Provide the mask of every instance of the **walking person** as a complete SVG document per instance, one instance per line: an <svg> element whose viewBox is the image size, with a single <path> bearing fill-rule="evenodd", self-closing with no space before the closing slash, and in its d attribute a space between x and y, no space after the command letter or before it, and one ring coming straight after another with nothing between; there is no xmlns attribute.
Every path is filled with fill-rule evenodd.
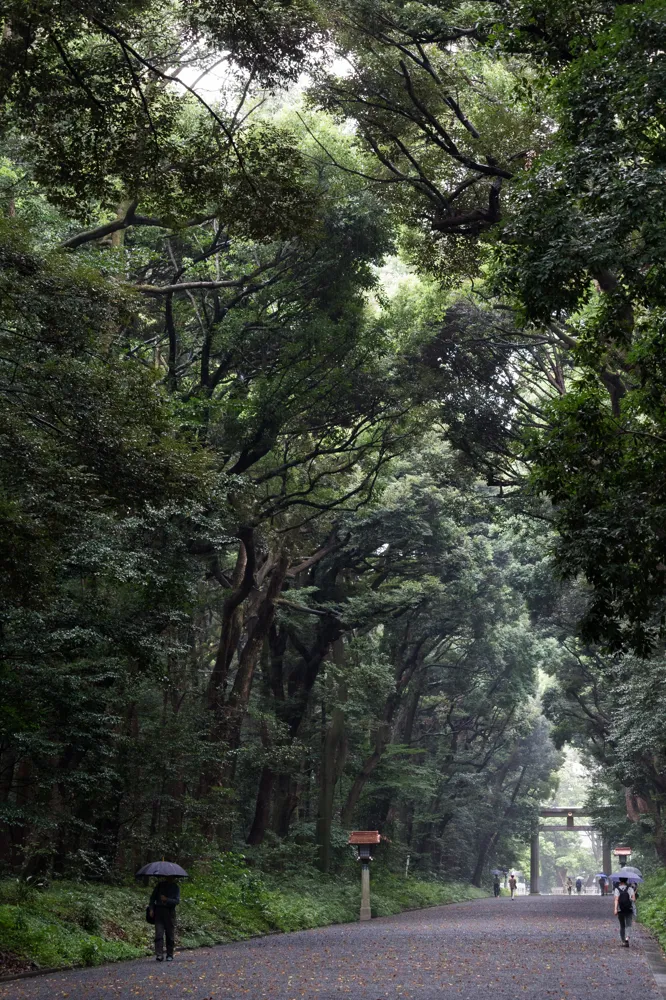
<svg viewBox="0 0 666 1000"><path fill-rule="evenodd" d="M512 899L515 898L515 894L517 887L517 880L514 874L512 873L509 879L510 895Z"/></svg>
<svg viewBox="0 0 666 1000"><path fill-rule="evenodd" d="M628 880L625 876L618 879L618 884L614 891L614 914L618 917L620 928L620 936L623 947L629 947L629 937L628 933L632 926L634 911L635 895L634 891L628 884Z"/></svg>
<svg viewBox="0 0 666 1000"><path fill-rule="evenodd" d="M582 880L579 876L575 881L576 891L579 896L582 892L583 884Z"/></svg>
<svg viewBox="0 0 666 1000"><path fill-rule="evenodd" d="M176 907L180 901L180 889L175 875L169 875L155 886L150 898L150 915L154 917L155 929L155 948L156 960L160 962L164 960L164 938L166 938L166 957L167 963L173 961L176 918Z"/></svg>
<svg viewBox="0 0 666 1000"><path fill-rule="evenodd" d="M573 884L571 877L567 877L566 884L567 891L569 896L573 895L572 894Z"/></svg>
<svg viewBox="0 0 666 1000"><path fill-rule="evenodd" d="M605 895L606 889L606 881L604 877L600 877L598 881L601 895Z"/></svg>
<svg viewBox="0 0 666 1000"><path fill-rule="evenodd" d="M501 890L499 874L495 874L494 879L493 885L494 895L497 899L500 895L500 888Z"/></svg>

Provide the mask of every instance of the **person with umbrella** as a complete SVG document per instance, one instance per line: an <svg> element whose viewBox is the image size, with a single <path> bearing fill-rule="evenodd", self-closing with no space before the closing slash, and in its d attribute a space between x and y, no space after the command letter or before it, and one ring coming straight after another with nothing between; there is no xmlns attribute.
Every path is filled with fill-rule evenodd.
<svg viewBox="0 0 666 1000"><path fill-rule="evenodd" d="M626 874L628 877L628 882L630 887L634 892L633 913L634 917L637 917L637 903L639 896L638 883L642 881L642 873L637 867L629 866L625 866L622 870L622 874Z"/></svg>
<svg viewBox="0 0 666 1000"><path fill-rule="evenodd" d="M164 941L166 937L166 962L173 961L176 921L176 907L180 901L180 889L177 879L187 877L186 871L176 864L162 861L144 866L136 876L153 875L161 877L150 896L147 917L155 923L155 948L156 960L160 962L164 959Z"/></svg>
<svg viewBox="0 0 666 1000"><path fill-rule="evenodd" d="M629 947L629 937L627 932L631 930L635 908L635 891L629 884L629 878L637 882L642 881L641 876L633 874L628 875L625 868L621 873L611 876L612 880L617 883L614 892L614 913L618 918L620 925L620 932L621 942L624 947Z"/></svg>

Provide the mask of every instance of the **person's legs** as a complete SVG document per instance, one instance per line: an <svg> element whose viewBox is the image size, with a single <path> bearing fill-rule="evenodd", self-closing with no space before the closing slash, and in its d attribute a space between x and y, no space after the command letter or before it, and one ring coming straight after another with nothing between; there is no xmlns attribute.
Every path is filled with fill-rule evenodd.
<svg viewBox="0 0 666 1000"><path fill-rule="evenodd" d="M629 934L631 930L633 921L633 914L625 914L625 932L626 942L629 943Z"/></svg>
<svg viewBox="0 0 666 1000"><path fill-rule="evenodd" d="M166 937L166 942L167 958L173 958L174 950L175 928L175 910L168 910L164 921L164 925Z"/></svg>
<svg viewBox="0 0 666 1000"><path fill-rule="evenodd" d="M163 914L160 908L155 907L155 953L157 958L161 960L163 957L163 943L165 931L165 926Z"/></svg>
<svg viewBox="0 0 666 1000"><path fill-rule="evenodd" d="M619 911L617 915L620 927L620 933L621 941L624 943L626 939L626 915Z"/></svg>

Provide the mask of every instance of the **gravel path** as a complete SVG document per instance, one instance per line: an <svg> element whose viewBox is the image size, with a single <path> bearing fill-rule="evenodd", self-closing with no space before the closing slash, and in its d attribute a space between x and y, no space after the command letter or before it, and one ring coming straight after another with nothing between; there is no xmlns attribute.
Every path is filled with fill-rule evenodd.
<svg viewBox="0 0 666 1000"><path fill-rule="evenodd" d="M661 997L642 953L639 931L628 950L620 948L617 922L612 915L612 900L596 897L570 898L548 896L490 899L417 911L360 925L342 925L180 953L170 966L149 959L0 984L0 1000L116 1000L164 1000L190 996L200 1000L264 1000L340 1000L347 996L360 1000L517 1000L611 1000L622 996L638 1000L657 1000Z"/></svg>

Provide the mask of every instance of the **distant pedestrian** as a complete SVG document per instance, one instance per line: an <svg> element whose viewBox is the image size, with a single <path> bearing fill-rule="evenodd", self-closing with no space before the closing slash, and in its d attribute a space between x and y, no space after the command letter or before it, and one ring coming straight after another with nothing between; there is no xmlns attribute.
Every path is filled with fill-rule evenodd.
<svg viewBox="0 0 666 1000"><path fill-rule="evenodd" d="M582 880L579 876L575 881L576 891L579 896L582 892L583 884Z"/></svg>
<svg viewBox="0 0 666 1000"><path fill-rule="evenodd" d="M169 875L155 886L150 898L150 912L155 922L155 952L157 961L163 961L164 938L166 937L166 958L167 962L173 961L176 919L176 907L180 901L180 889L175 876Z"/></svg>
<svg viewBox="0 0 666 1000"><path fill-rule="evenodd" d="M570 895L572 894L573 884L571 877L568 877L566 881L566 886L568 894Z"/></svg>
<svg viewBox="0 0 666 1000"><path fill-rule="evenodd" d="M598 881L599 883L600 893L602 896L605 895L606 889L606 881L604 877L600 877Z"/></svg>
<svg viewBox="0 0 666 1000"><path fill-rule="evenodd" d="M513 900L517 889L517 880L514 874L512 873L509 879L509 883L510 895Z"/></svg>
<svg viewBox="0 0 666 1000"><path fill-rule="evenodd" d="M501 887L499 875L497 873L494 877L493 887L495 899L500 896L500 891Z"/></svg>
<svg viewBox="0 0 666 1000"><path fill-rule="evenodd" d="M614 891L614 913L618 918L620 926L620 934L622 945L629 948L629 936L627 932L631 929L634 914L635 894L633 888L628 885L628 880L625 876L618 879L618 885Z"/></svg>

